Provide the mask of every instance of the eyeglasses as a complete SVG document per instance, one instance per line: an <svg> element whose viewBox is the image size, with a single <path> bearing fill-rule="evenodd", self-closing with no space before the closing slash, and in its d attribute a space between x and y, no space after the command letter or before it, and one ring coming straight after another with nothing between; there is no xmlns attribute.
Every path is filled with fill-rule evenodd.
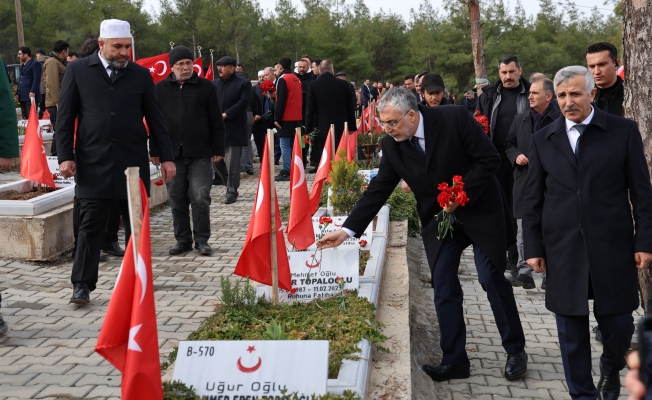
<svg viewBox="0 0 652 400"><path fill-rule="evenodd" d="M381 120L380 124L384 129L391 128L395 128L400 122L409 112L411 110L409 110L405 113L404 113L402 117L395 121L390 121L382 122Z"/></svg>

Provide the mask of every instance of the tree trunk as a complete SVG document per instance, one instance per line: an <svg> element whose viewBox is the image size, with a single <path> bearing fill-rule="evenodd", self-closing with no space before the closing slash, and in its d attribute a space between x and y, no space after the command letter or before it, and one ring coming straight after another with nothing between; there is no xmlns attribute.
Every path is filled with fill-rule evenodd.
<svg viewBox="0 0 652 400"><path fill-rule="evenodd" d="M18 40L18 44L20 47L25 46L24 32L23 28L22 11L21 4L20 0L14 0L15 2L16 21L17 27Z"/></svg>
<svg viewBox="0 0 652 400"><path fill-rule="evenodd" d="M652 35L652 0L624 0L623 30L625 75L624 116L637 122L642 138L645 155L649 169L652 165L652 110L649 104L649 89L652 85L652 71L649 67L652 56L652 43L648 40ZM639 283L641 302L646 313L651 312L648 302L650 290L650 269L639 270Z"/></svg>
<svg viewBox="0 0 652 400"><path fill-rule="evenodd" d="M480 19L479 0L468 0L469 13L470 19L470 28L472 43L472 49L476 79L487 79L482 39L482 33Z"/></svg>

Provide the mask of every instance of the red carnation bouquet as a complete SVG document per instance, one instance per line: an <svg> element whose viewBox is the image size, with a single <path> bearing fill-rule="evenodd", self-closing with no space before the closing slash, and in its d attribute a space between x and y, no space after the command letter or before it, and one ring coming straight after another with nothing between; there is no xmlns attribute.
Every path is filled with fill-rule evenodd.
<svg viewBox="0 0 652 400"><path fill-rule="evenodd" d="M271 81L268 80L259 85L262 91L263 96L265 96L270 92L274 93L276 90L274 83Z"/></svg>
<svg viewBox="0 0 652 400"><path fill-rule="evenodd" d="M465 191L464 190L464 183L462 180L462 176L457 175L453 177L453 183L451 187L445 182L439 184L438 189L440 193L437 198L439 205L443 208L447 207L452 203L458 204L460 206L464 206L469 200ZM451 238L454 230L453 226L455 222L454 212L447 212L443 210L435 216L438 221L438 234L437 239L439 240L443 239L446 235L450 234Z"/></svg>
<svg viewBox="0 0 652 400"><path fill-rule="evenodd" d="M473 116L476 121L478 122L485 132L487 135L489 132L490 127L489 125L489 121L486 115L481 114L479 110L476 110Z"/></svg>

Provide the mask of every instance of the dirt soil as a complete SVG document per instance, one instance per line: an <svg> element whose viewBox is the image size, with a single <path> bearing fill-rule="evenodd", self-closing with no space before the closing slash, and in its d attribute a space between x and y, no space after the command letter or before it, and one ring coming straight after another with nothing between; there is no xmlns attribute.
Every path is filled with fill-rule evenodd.
<svg viewBox="0 0 652 400"><path fill-rule="evenodd" d="M41 191L34 189L28 192L20 192L13 190L2 192L0 192L0 200L27 200L41 196L52 192L52 189L48 187L44 188L41 188Z"/></svg>

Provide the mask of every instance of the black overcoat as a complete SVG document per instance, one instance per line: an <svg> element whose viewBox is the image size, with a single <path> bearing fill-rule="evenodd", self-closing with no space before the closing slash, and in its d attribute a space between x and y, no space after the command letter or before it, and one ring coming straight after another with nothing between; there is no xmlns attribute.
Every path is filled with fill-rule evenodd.
<svg viewBox="0 0 652 400"><path fill-rule="evenodd" d="M528 172L528 164L523 166L516 164L516 158L522 154L529 158L530 139L533 131L531 112L529 111L519 114L515 117L504 145L506 155L510 162L513 168L513 176L514 180L512 192L513 198L513 218L522 219L523 211L523 199ZM542 120L538 128L541 129L548 125L561 116L561 112L553 105L550 110Z"/></svg>
<svg viewBox="0 0 652 400"><path fill-rule="evenodd" d="M506 265L506 249L515 242L508 205L495 174L501 163L500 155L480 126L464 107L455 105L432 107L418 106L424 120L426 158L421 156L409 141L397 142L388 135L381 140L383 154L377 176L373 180L343 225L359 236L384 204L401 179L405 180L415 195L418 213L422 224L422 236L429 264L433 268L442 243L437 238L437 222L434 217L442 210L437 201L439 183L446 182L451 186L453 175L461 175L465 184L465 189L470 200L465 206L456 208L455 215L460 224L454 229L462 229L470 238L488 257L499 270L504 272Z"/></svg>
<svg viewBox="0 0 652 400"><path fill-rule="evenodd" d="M226 136L226 146L246 146L250 138L251 132L247 132L247 111L252 95L252 86L250 81L238 77L233 73L228 80L218 79L212 82L217 88L220 105L223 113L226 113L227 117L224 121Z"/></svg>
<svg viewBox="0 0 652 400"><path fill-rule="evenodd" d="M347 122L349 131L353 132L357 130L355 114L355 109L356 105L351 94L351 85L346 81L338 79L329 72L322 72L317 79L308 86L306 113L306 132L311 133L315 127L319 130L319 136L326 137L330 128L331 123L335 125L335 143L338 144L344 129L344 123Z"/></svg>
<svg viewBox="0 0 652 400"><path fill-rule="evenodd" d="M181 146L183 146L183 157L206 158L225 155L225 128L216 88L209 80L199 77L196 72L181 86L177 81L173 71L166 78L155 85L157 98L162 109L171 139L175 157L179 156ZM157 149L151 148L151 156L159 156Z"/></svg>
<svg viewBox="0 0 652 400"><path fill-rule="evenodd" d="M578 161L573 152L567 135L565 118L560 118L531 137L528 178L525 192L523 224L525 258L543 257L546 261L547 271L546 306L552 312L563 315L589 315L589 274L598 315L632 312L638 307L637 271L634 259L634 252L652 252L652 190L649 173L637 124L630 120L607 114L594 107L594 117L581 136Z"/></svg>
<svg viewBox="0 0 652 400"><path fill-rule="evenodd" d="M62 80L56 124L57 155L59 163L70 160L76 161L76 193L78 198L127 199L125 168L136 166L140 168L140 175L149 194L150 179L148 145L158 149L161 161L174 161L170 137L160 108L156 98L154 84L148 69L129 61L126 67L118 72L116 80L112 83L97 53L69 64ZM75 148L73 152L76 117L78 121ZM142 119L146 120L149 130L149 137Z"/></svg>

